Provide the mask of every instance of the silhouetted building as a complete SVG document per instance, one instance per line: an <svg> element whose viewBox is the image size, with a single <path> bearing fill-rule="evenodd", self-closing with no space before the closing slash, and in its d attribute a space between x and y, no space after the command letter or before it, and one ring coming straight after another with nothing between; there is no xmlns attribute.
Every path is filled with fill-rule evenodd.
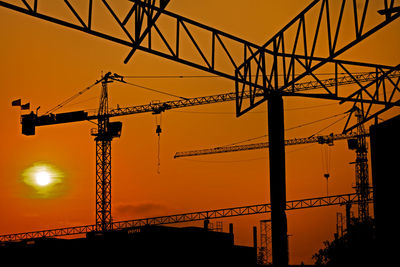
<svg viewBox="0 0 400 267"><path fill-rule="evenodd" d="M381 249L380 254L380 260L391 262L398 258L395 249L396 239L393 234L398 231L398 220L396 219L397 205L397 197L399 192L400 164L400 115L396 117L376 125L371 126L370 131L371 149L372 177L374 197L374 212L378 247Z"/></svg>
<svg viewBox="0 0 400 267"><path fill-rule="evenodd" d="M108 263L112 266L239 266L256 266L255 258L256 252L254 248L234 245L233 234L227 233L208 231L202 228L190 227L179 228L160 226L146 226L140 228L102 233L88 233L86 238L70 239L55 239L43 238L27 241L15 242L4 244L0 250L2 259L12 257L14 262L23 261L29 263L68 263L79 267L79 263L100 264Z"/></svg>

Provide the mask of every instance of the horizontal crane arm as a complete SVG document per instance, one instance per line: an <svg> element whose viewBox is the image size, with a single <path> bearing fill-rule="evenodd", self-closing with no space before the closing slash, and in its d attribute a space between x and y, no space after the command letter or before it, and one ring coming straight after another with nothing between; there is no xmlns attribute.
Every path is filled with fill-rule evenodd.
<svg viewBox="0 0 400 267"><path fill-rule="evenodd" d="M235 92L229 93L221 94L170 101L162 102L158 102L142 105L112 109L108 111L108 116L112 117L151 112L154 114L158 114L167 110L186 107L231 101L235 101L237 96ZM23 134L30 135L35 134L34 127L41 126L60 124L98 119L98 115L90 115L85 111L75 111L65 113L49 114L38 116L32 112L21 116L21 123L23 127ZM289 96L303 96L303 91L334 87L359 83L372 82L378 78L376 72L368 72L349 75L340 75L339 77L299 83L289 90L284 92ZM386 79L394 79L400 77L400 70L396 70L387 75ZM257 89L254 96L263 97L265 93L263 89ZM250 92L245 92L242 98L251 98ZM123 82L122 76L116 76L122 79L115 79L115 81ZM306 94L304 95L309 97L313 94ZM320 97L320 96L314 93L314 97ZM370 103L366 99L365 103ZM323 96L321 98L327 98Z"/></svg>
<svg viewBox="0 0 400 267"><path fill-rule="evenodd" d="M269 148L269 142L263 142L261 143L250 144L244 145L240 145L217 147L208 149L192 150L193 151L177 152L174 156L174 158L205 155L222 153L243 151L260 149ZM285 146L294 145L313 143L326 144L333 144L333 140L339 140L356 138L358 135L355 133L351 134L334 134L323 136L316 136L305 138L297 138L293 139L285 140Z"/></svg>

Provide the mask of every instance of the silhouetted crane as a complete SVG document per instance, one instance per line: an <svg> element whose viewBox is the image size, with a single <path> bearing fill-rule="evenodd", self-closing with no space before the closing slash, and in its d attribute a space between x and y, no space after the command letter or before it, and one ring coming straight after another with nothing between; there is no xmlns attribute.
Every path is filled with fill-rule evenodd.
<svg viewBox="0 0 400 267"><path fill-rule="evenodd" d="M332 134L320 136L314 136L303 138L297 138L285 140L285 146L306 144L315 143L333 145L333 140L347 140L349 149L355 150L356 152L355 168L356 172L355 176L356 180L355 187L356 192L359 199L358 204L358 219L361 221L365 221L369 218L368 197L370 193L370 189L368 173L367 143L365 138L370 135L364 128L363 124L359 124L356 132L344 134ZM178 152L175 153L174 158L206 155L233 152L252 150L268 148L269 146L269 142L260 142L262 143L257 143L241 145L233 145L188 151ZM361 113L359 109L355 111L358 119L361 120ZM329 173L325 173L324 176L327 180L329 177Z"/></svg>

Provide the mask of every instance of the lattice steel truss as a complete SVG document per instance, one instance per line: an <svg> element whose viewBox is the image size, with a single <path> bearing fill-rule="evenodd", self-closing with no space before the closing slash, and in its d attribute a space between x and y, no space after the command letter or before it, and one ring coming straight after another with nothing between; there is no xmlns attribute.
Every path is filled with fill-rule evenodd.
<svg viewBox="0 0 400 267"><path fill-rule="evenodd" d="M93 0L86 0L74 5L69 1L63 0L65 16L59 17L46 11L46 2L42 0L33 0L30 5L27 0L13 1L0 1L0 6L77 30L126 46L131 48L125 61L129 61L135 51L139 50L185 64L236 81L237 107L237 114L241 115L268 99L270 93L277 92L285 96L313 97L348 102L361 102L368 106L363 109L365 121L369 120L395 106L400 106L399 98L399 79L389 78L392 72L399 69L399 65L395 66L357 62L337 59L338 56L395 20L400 16L400 9L394 6L394 0L383 0L372 3L368 0L357 1L335 0L314 0L297 16L262 46L255 44L171 12L165 10L170 0L132 0L123 2L124 9L116 8L108 1L102 0L95 4ZM317 76L316 70L333 73L333 80L338 80L340 73L347 72L352 79L356 79L356 73L363 72L376 73L376 78L366 84L359 83L357 87L350 90L342 90L337 85L333 90L324 85ZM94 23L97 13L104 14L103 9L119 28L119 32L111 30L107 31ZM301 81L314 83L322 88L321 93L301 93L294 90L295 84ZM358 125L346 125L344 131L350 131ZM249 99L242 97L249 94ZM348 29L353 29L351 34Z"/></svg>
<svg viewBox="0 0 400 267"><path fill-rule="evenodd" d="M393 67L365 64L349 61L336 61L335 58L399 17L400 9L394 6L394 0L387 0L371 3L367 0L361 1L343 1L315 0L305 9L257 51L251 54L236 70L237 114L240 116L268 99L271 93L278 93L284 96L303 96L357 102L368 104L363 117L367 120L395 105L399 106L398 89L399 80L390 80L391 90L382 85L383 80L394 70L399 68L399 65ZM334 90L324 87L320 94L303 95L293 91L294 84L303 79L311 79L320 82L314 72L323 70L333 73L336 78L339 72L354 73L356 69L370 69L365 72L374 72L381 77L375 81L364 85L360 84L358 88L349 93L343 92L336 86ZM245 91L254 96L245 104L241 96ZM263 98L257 98L255 93L258 88L263 88L265 92ZM371 114L371 107L376 104L385 106ZM349 131L356 127L346 125L345 131ZM348 29L354 29L351 34ZM393 97L396 92L398 97Z"/></svg>
<svg viewBox="0 0 400 267"><path fill-rule="evenodd" d="M130 220L126 221L112 222L111 228L115 230L129 229L149 225L160 225L171 224L222 218L269 213L271 212L271 204L262 204L258 205L255 205L231 208L196 212L148 218ZM87 225L85 226L71 227L48 230L2 235L0 237L1 242L15 241L45 237L55 237L85 234L97 230L97 225ZM347 194L298 200L290 201L286 202L286 210L294 210L318 207L341 205L348 203L358 203L358 199L357 194L353 193L354 194ZM370 194L369 201L372 201L372 194Z"/></svg>

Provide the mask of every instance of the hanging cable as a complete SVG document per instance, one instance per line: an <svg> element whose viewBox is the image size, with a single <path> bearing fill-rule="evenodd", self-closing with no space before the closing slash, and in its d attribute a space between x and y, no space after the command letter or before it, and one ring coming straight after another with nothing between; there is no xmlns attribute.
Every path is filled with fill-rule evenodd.
<svg viewBox="0 0 400 267"><path fill-rule="evenodd" d="M187 100L189 99L181 96L180 96L169 93L152 88L136 84L122 80L124 81L118 81L125 84L126 84L143 89L154 92L161 94L162 94L178 98L185 100ZM122 78L126 78L125 76Z"/></svg>
<svg viewBox="0 0 400 267"><path fill-rule="evenodd" d="M339 122L347 117L347 113L346 115L332 123L316 132L309 137L312 137L316 135L330 127Z"/></svg>
<svg viewBox="0 0 400 267"><path fill-rule="evenodd" d="M100 98L97 96L93 97L91 97L83 100L81 101L75 102L72 104L73 103L69 104L68 103L68 107L79 105L83 103L86 103L93 100L97 100ZM64 106L66 106L65 104Z"/></svg>
<svg viewBox="0 0 400 267"><path fill-rule="evenodd" d="M158 114L157 114L155 118L156 122L156 132L158 136L158 140L157 157L157 173L160 174L160 151L161 147L160 145L162 129L161 130L162 117L162 113Z"/></svg>
<svg viewBox="0 0 400 267"><path fill-rule="evenodd" d="M262 138L267 137L267 135L263 135L261 136L260 136L248 139L241 141L240 141L226 145L224 146L230 146L239 144L250 141Z"/></svg>
<svg viewBox="0 0 400 267"><path fill-rule="evenodd" d="M100 79L93 84L80 91L74 95L67 99L62 102L46 112L43 114L45 115L49 114L61 108L75 99L81 95L89 90L100 82L102 81Z"/></svg>
<svg viewBox="0 0 400 267"><path fill-rule="evenodd" d="M286 129L284 130L287 131L299 128L313 124L319 122L330 119L336 117L340 116L346 113L348 113L347 111L344 113L340 113L335 115L320 119L306 123L302 124Z"/></svg>
<svg viewBox="0 0 400 267"><path fill-rule="evenodd" d="M329 185L330 171L330 167L331 153L330 146L329 144L325 144L321 146L321 157L322 161L323 175L326 180L326 188L327 196L329 196Z"/></svg>

